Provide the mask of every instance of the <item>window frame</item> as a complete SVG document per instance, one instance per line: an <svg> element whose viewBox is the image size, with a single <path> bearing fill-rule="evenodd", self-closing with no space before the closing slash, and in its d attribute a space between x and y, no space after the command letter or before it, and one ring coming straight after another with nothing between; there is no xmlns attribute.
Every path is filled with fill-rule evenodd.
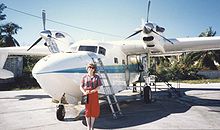
<svg viewBox="0 0 220 130"><path fill-rule="evenodd" d="M105 56L106 54L106 49L104 48L105 47L99 46L98 50L98 54L101 54Z"/></svg>
<svg viewBox="0 0 220 130"><path fill-rule="evenodd" d="M84 45L80 45L78 49L78 51L87 51L97 53L98 47L96 46L90 46ZM95 50L89 49L85 49L88 48L93 48ZM82 50L80 50L81 48ZM83 48L84 49L82 49L82 48Z"/></svg>

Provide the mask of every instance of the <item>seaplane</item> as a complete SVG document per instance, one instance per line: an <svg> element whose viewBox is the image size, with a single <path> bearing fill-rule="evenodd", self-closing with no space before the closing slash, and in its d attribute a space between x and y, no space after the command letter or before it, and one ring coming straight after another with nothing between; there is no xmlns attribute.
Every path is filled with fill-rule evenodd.
<svg viewBox="0 0 220 130"><path fill-rule="evenodd" d="M149 58L155 56L161 56L181 54L181 53L186 52L208 50L216 50L220 49L220 36L212 37L192 37L168 39L163 34L166 29L154 23L148 21L150 2L149 0L147 20L143 21L139 29L125 39L118 41L105 41L85 40L74 42L70 36L66 33L58 31L46 30L45 27L45 11L42 12L44 30L40 34L41 37L30 47L12 47L0 48L1 68L0 72L1 72L0 78L6 78L13 77L13 74L7 70L2 69L5 61L8 55L43 55L45 56L36 63L32 71L32 75L37 81L42 89L50 96L54 99L60 101L60 103L56 113L59 120L63 120L65 116L65 110L62 102L63 100L70 104L76 104L80 101L82 94L80 90L80 85L81 77L87 73L86 66L89 63L96 63L98 70L104 69L100 76L108 79L108 82L104 81L106 84L110 85L113 90L113 95L124 90L131 84L135 82L139 79L141 70L142 71L146 72L146 78L149 65ZM146 81L146 85L143 86L144 99L147 103L151 101L151 90ZM41 39L45 39L45 44L47 50L35 46ZM129 38L140 33L140 40L130 40ZM102 86L99 93L102 94L107 94Z"/></svg>

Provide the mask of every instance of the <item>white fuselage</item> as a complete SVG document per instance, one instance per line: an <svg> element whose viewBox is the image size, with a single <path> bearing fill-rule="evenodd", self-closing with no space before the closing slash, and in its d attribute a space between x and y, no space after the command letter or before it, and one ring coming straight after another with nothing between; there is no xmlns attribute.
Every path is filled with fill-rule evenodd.
<svg viewBox="0 0 220 130"><path fill-rule="evenodd" d="M139 74L136 70L136 64L129 64L126 60L126 54L121 51L121 45L114 44L100 43L88 41L84 41L78 44L74 44L72 52L61 53L57 53L49 55L41 59L34 67L32 71L33 75L44 91L48 93L51 97L55 99L60 100L63 94L66 93L66 97L69 103L76 103L81 96L81 92L79 88L81 79L83 75L87 74L86 67L87 64L92 62L92 56L94 59L101 58L102 61L110 79L112 85L115 92L116 93L126 88L126 81L132 82L137 79ZM101 93L103 92L102 87L99 92ZM128 72L129 70L129 75L124 72ZM90 51L86 50L89 48Z"/></svg>

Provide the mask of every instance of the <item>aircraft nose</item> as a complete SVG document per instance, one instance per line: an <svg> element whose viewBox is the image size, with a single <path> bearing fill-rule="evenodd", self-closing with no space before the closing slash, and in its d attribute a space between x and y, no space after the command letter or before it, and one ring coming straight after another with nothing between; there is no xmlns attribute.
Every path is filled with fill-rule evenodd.
<svg viewBox="0 0 220 130"><path fill-rule="evenodd" d="M47 56L39 60L35 65L32 70L32 74L35 78L36 73L37 74L43 73L46 69L47 67L46 61L47 63L47 61L50 56L51 55Z"/></svg>
<svg viewBox="0 0 220 130"><path fill-rule="evenodd" d="M59 53L46 56L36 63L32 71L33 76L35 76L37 74L45 74L60 73L65 74L70 73L68 74L75 73L86 73L86 69L85 68L87 64L92 62L92 60L88 53L82 52L80 53Z"/></svg>
<svg viewBox="0 0 220 130"><path fill-rule="evenodd" d="M43 58L39 61L37 63L34 67L32 71L32 73L34 77L40 85L42 89L55 99L61 100L60 99L64 93L67 95L71 95L71 97L74 97L74 100L78 99L81 95L82 94L79 88L80 83L82 76L86 74L87 73L86 69L86 65L92 61L91 57L87 53L83 52L84 53L59 53L50 55Z"/></svg>

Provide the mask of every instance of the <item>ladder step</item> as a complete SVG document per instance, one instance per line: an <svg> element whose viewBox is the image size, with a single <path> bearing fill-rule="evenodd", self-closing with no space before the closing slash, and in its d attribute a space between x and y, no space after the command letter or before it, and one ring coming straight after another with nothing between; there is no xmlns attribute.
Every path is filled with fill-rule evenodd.
<svg viewBox="0 0 220 130"><path fill-rule="evenodd" d="M104 98L105 97L106 97L112 98L110 97L111 95L113 99L113 96L115 96L115 94L105 94Z"/></svg>
<svg viewBox="0 0 220 130"><path fill-rule="evenodd" d="M100 81L101 79L104 90L105 94L104 98L105 96L107 99L107 101L111 109L113 116L113 117L117 118L117 117L118 112L121 116L122 114L122 113L120 109L119 104L115 95L109 78L106 71L105 70L104 66L101 59L99 58L95 59L91 57L93 61L96 65L101 65L99 66L98 66L97 70L99 77L100 75Z"/></svg>
<svg viewBox="0 0 220 130"><path fill-rule="evenodd" d="M112 114L122 114L121 111L116 111Z"/></svg>
<svg viewBox="0 0 220 130"><path fill-rule="evenodd" d="M115 103L109 103L109 105L115 105L119 103L117 102L113 102Z"/></svg>

